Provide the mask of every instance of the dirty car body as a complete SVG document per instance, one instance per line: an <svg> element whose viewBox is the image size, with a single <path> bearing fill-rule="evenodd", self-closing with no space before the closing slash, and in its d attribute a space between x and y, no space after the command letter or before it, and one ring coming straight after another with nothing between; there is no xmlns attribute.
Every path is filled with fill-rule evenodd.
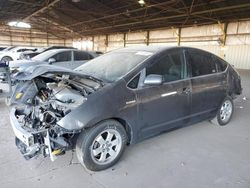
<svg viewBox="0 0 250 188"><path fill-rule="evenodd" d="M132 144L162 132L189 125L204 120L214 118L221 104L226 97L234 98L242 92L240 77L233 67L213 54L193 48L177 47L166 48L160 47L140 47L135 48L125 48L108 53L87 63L73 71L63 68L52 66L39 66L28 72L19 73L16 78L19 82L13 95L12 102L20 105L11 109L10 118L16 137L16 144L26 158L28 159L38 155L50 156L51 160L55 160L55 156L75 147L75 141L81 133L96 126L102 121L111 119L120 123L127 132L127 144ZM214 66L210 66L212 72L206 72L206 70L196 71L191 61L197 54L211 59ZM100 64L99 68L95 68L96 61ZM102 62L106 65L102 68Z"/></svg>

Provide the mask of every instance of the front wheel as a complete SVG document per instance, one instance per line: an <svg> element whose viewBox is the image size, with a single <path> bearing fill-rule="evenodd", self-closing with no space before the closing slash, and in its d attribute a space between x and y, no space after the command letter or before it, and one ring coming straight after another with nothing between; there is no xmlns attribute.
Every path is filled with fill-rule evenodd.
<svg viewBox="0 0 250 188"><path fill-rule="evenodd" d="M123 126L118 122L114 120L106 120L87 130L82 132L79 136L76 146L76 151L77 157L81 164L86 167L90 170L94 171L98 171L106 169L112 166L118 161L122 154L124 150L127 143L127 134Z"/></svg>
<svg viewBox="0 0 250 188"><path fill-rule="evenodd" d="M218 111L216 115L211 121L213 123L217 125L218 125L222 126L227 124L231 120L234 110L234 105L233 101L230 97L226 97L222 103L219 110Z"/></svg>

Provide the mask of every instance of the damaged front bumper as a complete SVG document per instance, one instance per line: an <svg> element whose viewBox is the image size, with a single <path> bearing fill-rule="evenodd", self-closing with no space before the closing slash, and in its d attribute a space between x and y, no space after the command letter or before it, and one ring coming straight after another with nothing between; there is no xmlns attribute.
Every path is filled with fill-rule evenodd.
<svg viewBox="0 0 250 188"><path fill-rule="evenodd" d="M16 144L18 148L25 158L26 159L30 159L34 157L39 155L43 155L45 157L49 156L52 161L56 160L56 156L62 153L66 150L65 149L69 147L69 145L65 140L64 138L55 139L50 136L49 129L36 130L32 130L32 129L24 126L19 122L18 117L19 116L24 115L24 109L12 108L10 114L10 120L12 128L16 137ZM60 142L59 146L58 142ZM54 146L56 145L57 147Z"/></svg>

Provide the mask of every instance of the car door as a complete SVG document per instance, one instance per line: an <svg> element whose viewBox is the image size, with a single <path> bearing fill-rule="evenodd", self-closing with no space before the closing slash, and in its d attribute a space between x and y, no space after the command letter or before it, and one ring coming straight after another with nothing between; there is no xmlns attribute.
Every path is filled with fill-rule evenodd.
<svg viewBox="0 0 250 188"><path fill-rule="evenodd" d="M53 65L60 66L71 69L73 69L72 66L72 51L62 51L64 52L60 52L56 54L49 58L53 58L55 59L55 63L54 61Z"/></svg>
<svg viewBox="0 0 250 188"><path fill-rule="evenodd" d="M198 116L206 118L211 111L217 110L217 109L221 103L225 96L225 85L223 80L225 80L225 74L222 74L217 70L215 62L211 54L205 52L200 50L194 49L188 49L185 53L186 58L189 66L189 70L191 78L192 88L192 97L191 112L192 116Z"/></svg>
<svg viewBox="0 0 250 188"><path fill-rule="evenodd" d="M174 127L182 126L188 122L186 122L190 112L190 108L191 86L190 81L187 77L186 70L186 65L183 54L181 49L174 49L176 50L167 51L158 58L160 59L154 61L152 65L148 67L144 70L145 78L149 75L162 75L163 79L163 83L160 85L142 85L140 89L137 91L137 95L139 103L139 120L141 128L141 137L148 137L158 133L165 130L170 129Z"/></svg>
<svg viewBox="0 0 250 188"><path fill-rule="evenodd" d="M72 67L76 68L82 65L89 60L93 58L89 53L81 51L75 51L73 52L74 56L74 61L72 61Z"/></svg>

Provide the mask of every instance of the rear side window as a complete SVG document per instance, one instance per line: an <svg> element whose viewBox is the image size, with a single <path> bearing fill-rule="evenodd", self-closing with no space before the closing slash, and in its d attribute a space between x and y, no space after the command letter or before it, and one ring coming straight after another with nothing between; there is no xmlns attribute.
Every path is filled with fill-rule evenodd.
<svg viewBox="0 0 250 188"><path fill-rule="evenodd" d="M222 72L225 71L227 67L227 63L223 60L215 56L213 56L213 58L216 64L218 72Z"/></svg>
<svg viewBox="0 0 250 188"><path fill-rule="evenodd" d="M91 55L85 52L75 51L74 52L74 60L77 61L86 60L93 59L91 58L92 56Z"/></svg>
<svg viewBox="0 0 250 188"><path fill-rule="evenodd" d="M172 51L174 52L169 52L164 56L160 58L150 67L149 66L146 70L146 75L155 74L162 75L163 77L163 81L166 82L174 81L182 79L185 77L185 65L183 56L182 51Z"/></svg>
<svg viewBox="0 0 250 188"><path fill-rule="evenodd" d="M56 61L57 62L71 61L71 51L67 51L65 52L61 52L57 54L50 58L54 58Z"/></svg>
<svg viewBox="0 0 250 188"><path fill-rule="evenodd" d="M194 77L206 75L212 74L217 72L217 71L216 67L215 62L211 55L200 51L190 50L189 53L188 58L187 58L189 62L191 67L192 77Z"/></svg>

